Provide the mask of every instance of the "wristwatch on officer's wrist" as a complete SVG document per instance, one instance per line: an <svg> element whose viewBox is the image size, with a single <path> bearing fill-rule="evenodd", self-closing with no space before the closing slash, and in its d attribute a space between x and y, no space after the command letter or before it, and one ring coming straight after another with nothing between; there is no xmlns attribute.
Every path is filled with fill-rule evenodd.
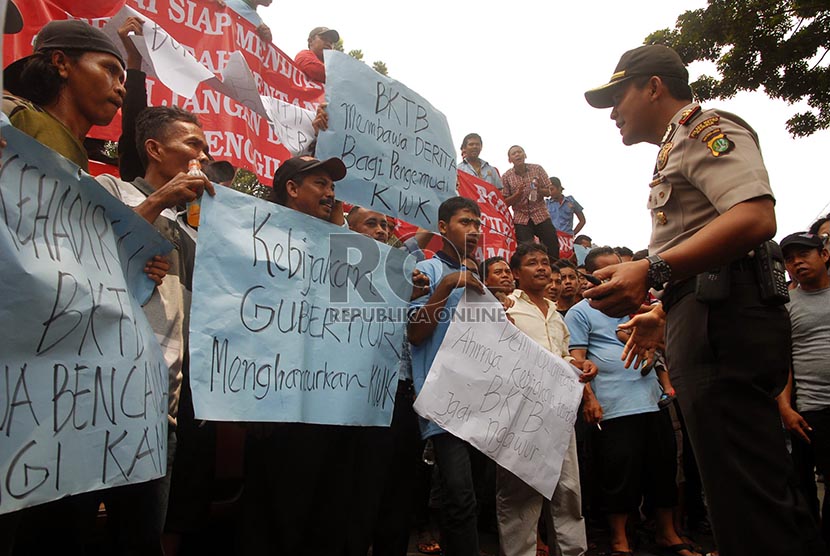
<svg viewBox="0 0 830 556"><path fill-rule="evenodd" d="M647 281L648 287L659 291L663 289L666 283L668 283L671 279L672 271L671 266L658 255L652 255L646 258L649 264L647 275Z"/></svg>

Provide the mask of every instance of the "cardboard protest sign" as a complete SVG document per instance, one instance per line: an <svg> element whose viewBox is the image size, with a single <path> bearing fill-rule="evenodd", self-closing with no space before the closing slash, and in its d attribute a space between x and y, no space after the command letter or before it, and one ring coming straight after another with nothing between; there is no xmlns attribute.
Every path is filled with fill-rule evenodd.
<svg viewBox="0 0 830 556"><path fill-rule="evenodd" d="M162 476L166 472L168 371L156 339L139 304L150 296L154 285L142 272L147 260L172 248L151 226L66 159L4 122L0 133L8 141L0 165L0 267L4 268L0 291L0 335L3 339L0 393L0 514L82 492L145 481Z"/></svg>
<svg viewBox="0 0 830 556"><path fill-rule="evenodd" d="M488 299L468 291L457 307L452 321L415 404L416 411L454 435L467 441L549 499L553 495L572 433L582 393L582 386L578 381L579 371L534 341L505 319L500 322L488 318L475 319L477 313L503 309L491 295Z"/></svg>
<svg viewBox="0 0 830 556"><path fill-rule="evenodd" d="M458 175L458 194L476 201L480 208L482 213L481 239L476 254L476 260L482 261L494 256L500 256L508 260L517 247L512 216L499 190L491 184L475 176L459 170Z"/></svg>
<svg viewBox="0 0 830 556"><path fill-rule="evenodd" d="M224 188L217 188L215 198L203 198L194 277L190 332L191 384L197 418L216 420L296 422L353 425L389 425L398 380L397 373L411 287L410 278L415 261L404 252L316 218Z"/></svg>
<svg viewBox="0 0 830 556"><path fill-rule="evenodd" d="M413 223L430 230L437 230L437 211L441 202L455 195L456 171L455 151L445 116L422 97L404 85L375 71L367 65L343 53L327 50L324 54L326 65L326 95L329 129L319 134L316 154L318 158L338 157L343 160L348 170L346 178L338 183L338 198Z"/></svg>

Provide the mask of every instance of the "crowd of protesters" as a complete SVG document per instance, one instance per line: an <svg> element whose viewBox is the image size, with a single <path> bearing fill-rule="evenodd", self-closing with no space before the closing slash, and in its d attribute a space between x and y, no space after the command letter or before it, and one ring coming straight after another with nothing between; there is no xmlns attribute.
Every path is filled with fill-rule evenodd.
<svg viewBox="0 0 830 556"><path fill-rule="evenodd" d="M603 529L609 555L632 555L638 541L633 531L647 532L649 550L661 554L692 556L718 550L708 542L713 526L716 540L735 534L708 520L708 501L686 425L661 340L639 351L636 319L660 309L654 291L639 300L640 309L618 317L599 310L584 293L600 281L592 275L625 262L645 260L649 252L600 246L582 232L587 223L582 205L539 165L527 162L524 148L512 145L506 155L512 167L502 173L481 158L483 138L474 132L463 138L459 168L495 186L512 209L518 249L510 256L475 260L482 227L481 209L473 200L453 196L439 207L437 218L443 248L428 258L423 250L431 237L424 232L402 243L393 234L394 222L384 214L357 206L345 211L335 195L335 183L347 173L340 159L292 158L283 162L274 176L270 201L407 250L419 259L413 277L412 316L402 356L392 424L389 428L330 426L294 423L221 426L195 421L188 379L187 319L198 229L169 214L234 177L228 162L212 160L198 117L177 107L148 107L139 53L126 36L141 29L141 21L130 17L120 30L128 58L102 33L80 21L56 21L44 27L34 44L34 54L6 68L4 110L12 124L87 171L89 158L83 143L92 125L107 125L121 108L124 134L119 143L121 174L100 176L99 183L158 229L176 248L169 256L148 261L145 271L158 285L144 310L163 347L179 350L170 367L168 472L160 480L74 496L0 517L0 554L88 553L99 508L106 508L106 554L211 553L202 542L218 511L232 509L223 522L233 540L232 554L405 555L414 529L420 553L479 556L481 531L497 531L502 555L560 554L577 556L597 548L592 533ZM440 310L455 307L466 288L491 292L503 303L508 318L531 338L578 369L585 393L554 496L549 500L459 438L415 414L412 405L425 380L449 324L436 316ZM791 372L776 398L802 496L826 541L830 540L830 522L818 504L816 475L830 475L830 355L829 216L781 241L782 259L791 278L788 326L792 326ZM315 80L326 81L321 53L340 38L336 31L320 26L309 33L309 49L297 55ZM218 496L216 486L228 459L238 462L236 489ZM200 162L206 176L187 171L192 160ZM753 520L751 502L747 501L745 519ZM325 127L323 111L315 127Z"/></svg>

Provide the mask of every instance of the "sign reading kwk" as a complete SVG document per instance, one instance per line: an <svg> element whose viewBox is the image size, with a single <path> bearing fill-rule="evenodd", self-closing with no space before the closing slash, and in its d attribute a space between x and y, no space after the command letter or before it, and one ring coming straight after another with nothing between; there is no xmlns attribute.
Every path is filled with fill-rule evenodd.
<svg viewBox="0 0 830 556"><path fill-rule="evenodd" d="M456 173L455 152L446 118L421 96L397 81L380 74L364 63L340 52L328 50L325 54L327 78L326 100L329 117L328 131L319 133L316 158L339 157L347 167L347 176L336 184L338 198L409 222L430 230L437 230L437 214L440 203L455 195Z"/></svg>
<svg viewBox="0 0 830 556"><path fill-rule="evenodd" d="M215 197L203 199L195 269L190 331L191 384L197 418L215 420L296 422L330 424L388 426L391 420L409 296L414 259L404 252L311 216L224 188L217 188Z"/></svg>

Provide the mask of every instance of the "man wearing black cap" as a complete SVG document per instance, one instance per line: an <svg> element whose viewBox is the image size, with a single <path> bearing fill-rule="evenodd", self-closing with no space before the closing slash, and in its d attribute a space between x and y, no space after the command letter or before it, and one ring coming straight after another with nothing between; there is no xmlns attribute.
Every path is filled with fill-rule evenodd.
<svg viewBox="0 0 830 556"><path fill-rule="evenodd" d="M610 266L595 273L604 283L583 292L594 307L614 317L635 312L650 287L664 292L666 346L672 375L706 492L710 515L721 554L823 554L824 546L796 488L774 398L786 384L789 361L789 328L785 307L762 302L752 253L775 233L774 201L755 132L738 117L721 111L705 110L693 102L686 68L677 53L665 46L647 45L624 53L608 83L584 94L592 107L609 108L625 145L647 142L660 146L649 191L648 205L653 220L648 259ZM636 322L634 342L644 343L646 333L658 331L662 310L658 308Z"/></svg>
<svg viewBox="0 0 830 556"><path fill-rule="evenodd" d="M339 33L335 30L324 27L315 27L310 33L308 39L308 49L300 51L295 57L295 63L310 79L324 84L326 80L325 67L323 61L323 54L324 50L332 49L333 45L338 42L340 38Z"/></svg>
<svg viewBox="0 0 830 556"><path fill-rule="evenodd" d="M88 156L82 142L93 125L105 126L109 124L123 103L124 95L125 63L119 51L109 38L99 30L80 20L62 20L51 22L44 26L35 38L33 54L9 65L4 71L4 86L13 96L4 95L3 109L13 125L72 161L84 170L88 170Z"/></svg>
<svg viewBox="0 0 830 556"><path fill-rule="evenodd" d="M355 518L350 499L351 477L346 474L351 468L354 446L353 427L299 423L283 423L263 426L251 425L246 441L244 496L240 553L244 555L277 554L304 556L345 553L351 520ZM333 211L337 210L334 196L335 182L346 176L346 167L340 159L332 158L322 161L307 155L286 160L276 171L270 201L321 220L330 221Z"/></svg>
<svg viewBox="0 0 830 556"><path fill-rule="evenodd" d="M309 156L293 157L284 162L278 169L274 177L274 185L270 197L271 201L314 217L329 221L335 206L334 183L346 176L346 169L342 161L336 157L321 161Z"/></svg>
<svg viewBox="0 0 830 556"><path fill-rule="evenodd" d="M830 254L818 235L802 232L788 235L781 243L787 270L793 279L797 279L799 286L790 292L791 301L787 305L792 327L792 370L787 386L778 397L779 410L785 426L792 434L793 449L792 454L801 479L801 485L817 520L819 516L814 475L816 471L826 477L830 477L830 364L830 323L827 317L830 312L830 276L827 271ZM830 497L825 495L821 515L821 532L826 544L830 543Z"/></svg>

